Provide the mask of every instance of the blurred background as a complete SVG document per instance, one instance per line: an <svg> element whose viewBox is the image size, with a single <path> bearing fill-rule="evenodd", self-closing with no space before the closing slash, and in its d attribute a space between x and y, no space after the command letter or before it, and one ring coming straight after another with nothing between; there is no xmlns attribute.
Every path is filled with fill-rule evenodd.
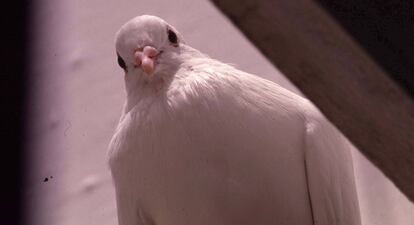
<svg viewBox="0 0 414 225"><path fill-rule="evenodd" d="M121 25L135 16L145 14L157 15L167 21L178 29L188 44L223 62L235 64L238 68L273 81L292 91L301 94L241 33L208 0L179 0L175 1L157 0L146 1L142 0L98 1L67 0L63 1L37 0L33 7L30 20L31 34L28 42L33 46L29 56L31 62L27 79L27 152L24 170L27 175L23 185L22 207L27 212L24 217L27 224L40 225L102 225L117 224L116 208L114 190L106 159L107 146L118 121L125 95L123 87L123 72L117 65L114 44L114 35ZM353 147L354 164L363 225L384 225L389 224L410 225L414 224L414 205L374 166Z"/></svg>

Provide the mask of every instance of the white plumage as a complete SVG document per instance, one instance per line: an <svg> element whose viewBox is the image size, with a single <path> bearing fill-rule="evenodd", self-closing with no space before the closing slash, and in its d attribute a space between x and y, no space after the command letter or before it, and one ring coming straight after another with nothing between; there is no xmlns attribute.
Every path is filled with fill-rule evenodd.
<svg viewBox="0 0 414 225"><path fill-rule="evenodd" d="M127 97L123 113L109 147L109 161L116 189L119 225L308 225L312 224L329 225L352 225L361 224L351 156L346 141L309 101L271 82L212 59L185 44L181 36L174 28L158 17L150 16L139 16L126 23L117 34L116 45L120 65L124 68Z"/></svg>

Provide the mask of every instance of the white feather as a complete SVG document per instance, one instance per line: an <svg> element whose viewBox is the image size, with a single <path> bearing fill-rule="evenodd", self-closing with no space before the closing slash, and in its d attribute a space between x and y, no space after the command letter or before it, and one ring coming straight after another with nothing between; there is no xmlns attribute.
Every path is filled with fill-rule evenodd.
<svg viewBox="0 0 414 225"><path fill-rule="evenodd" d="M126 75L127 100L120 122L109 147L109 161L117 193L118 214L120 225L162 224L223 225L255 224L260 225L280 224L299 225L315 224L332 225L338 224L351 225L361 224L354 181L352 163L349 150L336 129L326 121L317 109L307 100L273 83L209 58L188 46L181 44L178 52L165 53L165 63L177 63L176 67L164 65L166 69L160 69L153 80L145 80L141 72L129 71ZM120 41L118 50L125 47Z"/></svg>

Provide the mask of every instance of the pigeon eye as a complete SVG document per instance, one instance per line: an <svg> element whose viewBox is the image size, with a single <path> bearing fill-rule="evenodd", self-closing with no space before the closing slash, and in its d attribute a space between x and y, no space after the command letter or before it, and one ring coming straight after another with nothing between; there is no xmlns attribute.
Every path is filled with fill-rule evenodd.
<svg viewBox="0 0 414 225"><path fill-rule="evenodd" d="M121 58L119 54L117 52L117 61L119 65L122 69L126 70L126 66L125 61Z"/></svg>
<svg viewBox="0 0 414 225"><path fill-rule="evenodd" d="M168 38L171 43L175 45L176 45L178 44L178 40L177 36L172 30L168 29Z"/></svg>

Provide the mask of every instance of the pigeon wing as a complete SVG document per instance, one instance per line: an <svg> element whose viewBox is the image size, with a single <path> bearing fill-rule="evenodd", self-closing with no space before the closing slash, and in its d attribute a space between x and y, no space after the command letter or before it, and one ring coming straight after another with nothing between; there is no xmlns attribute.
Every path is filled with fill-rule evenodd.
<svg viewBox="0 0 414 225"><path fill-rule="evenodd" d="M327 225L341 224L346 225L357 225L361 224L356 188L354 178L352 159L348 143L342 135L315 109L307 112L307 117L305 144L305 160L306 174L314 224Z"/></svg>

